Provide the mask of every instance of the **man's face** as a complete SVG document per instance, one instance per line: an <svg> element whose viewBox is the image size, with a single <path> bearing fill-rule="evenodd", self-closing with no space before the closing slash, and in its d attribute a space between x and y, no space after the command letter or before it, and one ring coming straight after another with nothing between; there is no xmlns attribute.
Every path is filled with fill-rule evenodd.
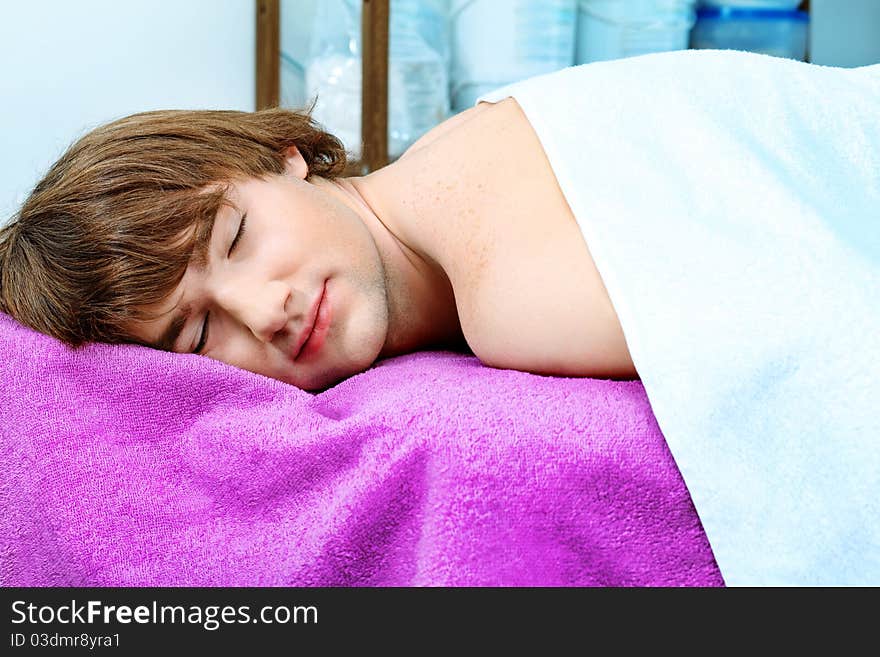
<svg viewBox="0 0 880 657"><path fill-rule="evenodd" d="M389 316L385 273L374 239L358 214L339 198L327 181L307 182L305 163L296 151L288 160L286 175L232 183L227 197L233 207L222 206L213 226L206 268L199 270L192 262L172 296L149 310L172 311L152 322L138 324L133 330L138 337L156 345L172 320L188 304L193 308L171 350L183 353L193 352L202 341L205 320L209 323L199 354L309 390L323 389L347 377L363 371L375 361L385 342ZM315 308L324 291L314 331ZM246 216L245 229L239 236L242 216ZM304 349L298 347L309 336Z"/></svg>

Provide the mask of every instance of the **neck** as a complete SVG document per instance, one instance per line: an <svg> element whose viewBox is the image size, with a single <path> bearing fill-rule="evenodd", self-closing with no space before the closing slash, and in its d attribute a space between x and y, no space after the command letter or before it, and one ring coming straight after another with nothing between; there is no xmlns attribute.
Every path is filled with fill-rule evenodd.
<svg viewBox="0 0 880 657"><path fill-rule="evenodd" d="M388 331L379 358L386 358L431 348L462 350L467 348L459 321L452 285L446 273L435 260L415 250L404 238L404 232L398 227L408 225L408 218L398 211L393 215L389 209L399 207L385 190L395 189L385 184L377 184L384 169L365 176L315 182L335 194L359 215L373 236L384 270L389 312Z"/></svg>

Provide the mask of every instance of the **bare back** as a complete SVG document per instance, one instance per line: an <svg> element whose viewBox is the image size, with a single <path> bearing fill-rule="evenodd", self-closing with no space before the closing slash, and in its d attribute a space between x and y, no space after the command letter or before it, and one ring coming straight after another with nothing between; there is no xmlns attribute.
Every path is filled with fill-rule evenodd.
<svg viewBox="0 0 880 657"><path fill-rule="evenodd" d="M534 130L514 99L509 98L494 104L482 104L440 125L418 142L393 166L408 183L405 193L413 207L421 208L412 226L404 227L412 244L441 265L452 285L462 330L470 348L487 365L552 375L633 378L637 376L616 314L599 273Z"/></svg>

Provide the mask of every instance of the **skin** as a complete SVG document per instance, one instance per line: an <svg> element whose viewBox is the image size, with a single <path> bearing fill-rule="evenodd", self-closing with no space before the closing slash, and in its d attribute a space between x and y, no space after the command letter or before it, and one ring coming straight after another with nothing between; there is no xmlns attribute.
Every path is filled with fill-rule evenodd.
<svg viewBox="0 0 880 657"><path fill-rule="evenodd" d="M173 351L191 352L199 341L206 314L210 317L205 356L309 390L321 390L369 368L376 360L424 349L449 349L474 352L487 365L556 375L631 378L637 377L616 313L535 134L514 99L493 104L482 104L446 121L419 140L398 161L366 176L332 181L308 177L307 165L295 147L288 148L284 175L232 182L225 207L217 215L206 268L189 267L177 290L157 309L168 314L153 322L134 326L136 335L153 343L170 322L172 312L188 302L194 309ZM325 280L331 318L321 350L293 358ZM227 255L245 213L246 228L232 253Z"/></svg>

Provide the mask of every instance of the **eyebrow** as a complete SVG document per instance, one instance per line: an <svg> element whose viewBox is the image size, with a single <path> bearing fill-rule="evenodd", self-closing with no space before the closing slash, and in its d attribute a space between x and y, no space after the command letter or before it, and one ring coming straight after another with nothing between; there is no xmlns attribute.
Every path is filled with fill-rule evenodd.
<svg viewBox="0 0 880 657"><path fill-rule="evenodd" d="M173 352L182 330L192 313L192 304L184 304L173 318L168 326L156 342L150 344L151 347L159 350ZM208 253L215 223L220 210L213 214L208 222L199 227L195 241L191 261L194 268L198 271L203 271L207 264Z"/></svg>

